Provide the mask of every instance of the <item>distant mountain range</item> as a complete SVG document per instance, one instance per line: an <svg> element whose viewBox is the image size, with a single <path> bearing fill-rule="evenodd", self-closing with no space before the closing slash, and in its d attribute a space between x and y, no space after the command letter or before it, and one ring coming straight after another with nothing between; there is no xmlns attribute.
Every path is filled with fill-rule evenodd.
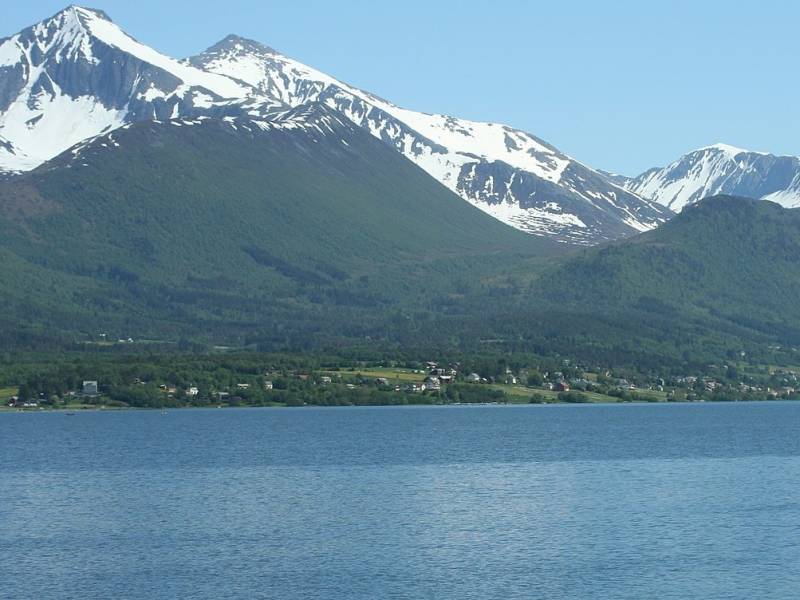
<svg viewBox="0 0 800 600"><path fill-rule="evenodd" d="M592 244L624 237L656 227L673 213L626 190L600 172L591 169L530 134L504 125L474 122L443 115L431 115L407 110L299 63L263 45L231 35L199 56L180 61L163 55L128 36L102 12L73 6L42 22L0 42L0 171L29 171L87 139L136 121L204 117L247 117L268 120L305 104L325 104L387 143L458 195L486 212L523 231L568 242Z"/></svg>
<svg viewBox="0 0 800 600"><path fill-rule="evenodd" d="M774 201L786 207L800 206L800 158L748 151L723 144L717 144L688 153L666 167L651 169L635 178L612 177L615 182L631 192L659 203L677 212L687 205L707 197L719 194L726 194Z"/></svg>

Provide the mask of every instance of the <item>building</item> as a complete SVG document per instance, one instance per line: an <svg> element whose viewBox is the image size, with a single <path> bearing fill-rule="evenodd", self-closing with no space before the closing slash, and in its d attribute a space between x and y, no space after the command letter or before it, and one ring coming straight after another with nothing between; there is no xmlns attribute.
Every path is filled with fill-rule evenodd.
<svg viewBox="0 0 800 600"><path fill-rule="evenodd" d="M332 378L329 376L322 376L320 379L320 380L323 385L327 385L332 383Z"/></svg>
<svg viewBox="0 0 800 600"><path fill-rule="evenodd" d="M562 392L566 392L570 390L570 384L564 381L560 381L555 384L553 388L555 391Z"/></svg>
<svg viewBox="0 0 800 600"><path fill-rule="evenodd" d="M83 395L86 396L94 397L99 395L98 388L98 381L83 381L82 390Z"/></svg>
<svg viewBox="0 0 800 600"><path fill-rule="evenodd" d="M424 381L424 386L426 390L439 391L441 388L441 382L438 377L428 376Z"/></svg>
<svg viewBox="0 0 800 600"><path fill-rule="evenodd" d="M198 396L199 392L198 388L194 386L190 387L186 390L186 395L190 397L194 397Z"/></svg>
<svg viewBox="0 0 800 600"><path fill-rule="evenodd" d="M481 382L481 378L478 374L473 372L469 374L466 378L468 383L479 383Z"/></svg>
<svg viewBox="0 0 800 600"><path fill-rule="evenodd" d="M267 390L273 390L273 388L274 386L272 381L265 381L264 384L264 389Z"/></svg>

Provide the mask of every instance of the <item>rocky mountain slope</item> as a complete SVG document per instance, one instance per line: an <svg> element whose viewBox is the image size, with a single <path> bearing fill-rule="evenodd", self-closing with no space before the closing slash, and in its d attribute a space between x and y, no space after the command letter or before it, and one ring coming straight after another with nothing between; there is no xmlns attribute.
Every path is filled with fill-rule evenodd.
<svg viewBox="0 0 800 600"><path fill-rule="evenodd" d="M628 193L601 174L568 157L552 146L530 134L504 125L469 121L445 115L432 115L403 109L383 99L342 82L287 57L266 46L235 36L229 36L202 54L191 59L190 64L213 73L226 74L252 86L268 98L268 106L293 105L320 100L391 145L459 195L500 220L528 232L581 243L595 243L650 229L669 217L669 213Z"/></svg>
<svg viewBox="0 0 800 600"><path fill-rule="evenodd" d="M482 123L406 110L295 61L261 44L230 36L195 58L179 62L143 45L125 33L102 12L73 6L42 22L0 42L0 171L28 171L82 141L136 121L208 117L279 118L282 113L309 103L323 103L388 144L466 200L499 219L523 231L569 242L592 244L651 229L671 216L671 212L626 190L601 173L582 165L531 134L500 124Z"/></svg>
<svg viewBox="0 0 800 600"><path fill-rule="evenodd" d="M716 144L687 154L666 167L651 169L635 178L618 182L633 193L660 203L676 212L688 205L709 196L724 194L771 200L787 207L800 206L800 158L748 151L723 144Z"/></svg>

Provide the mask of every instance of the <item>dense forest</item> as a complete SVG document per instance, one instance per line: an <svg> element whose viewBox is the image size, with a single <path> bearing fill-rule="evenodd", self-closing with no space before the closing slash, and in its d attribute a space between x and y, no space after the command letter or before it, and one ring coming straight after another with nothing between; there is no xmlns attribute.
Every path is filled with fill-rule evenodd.
<svg viewBox="0 0 800 600"><path fill-rule="evenodd" d="M208 352L218 347L265 352L333 354L361 359L376 354L399 356L522 354L568 358L609 367L666 368L684 372L719 362L745 359L754 364L793 364L800 344L800 315L795 300L800 292L800 214L771 203L728 197L710 198L688 209L658 229L621 242L583 250L514 231L464 202L396 153L355 126L327 121L342 137L295 135L290 129L269 134L212 121L189 128L146 122L115 133L116 153L102 152L102 138L81 149L79 161L69 154L46 167L0 184L1 349L85 352L113 346L113 351Z"/></svg>

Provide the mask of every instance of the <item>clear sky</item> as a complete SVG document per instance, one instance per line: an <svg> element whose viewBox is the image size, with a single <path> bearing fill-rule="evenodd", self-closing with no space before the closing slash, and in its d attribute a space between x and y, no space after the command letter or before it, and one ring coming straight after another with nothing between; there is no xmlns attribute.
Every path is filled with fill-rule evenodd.
<svg viewBox="0 0 800 600"><path fill-rule="evenodd" d="M798 76L800 3L793 0L749 2L709 0L551 0L545 1L367 0L88 0L84 5L104 9L128 34L177 58L198 53L231 32L255 39L312 66L408 108L508 124L533 133L588 165L633 175L649 167L666 164L691 149L718 142L781 154L800 155L800 80ZM62 9L69 0L3 0L0 36L9 35Z"/></svg>

